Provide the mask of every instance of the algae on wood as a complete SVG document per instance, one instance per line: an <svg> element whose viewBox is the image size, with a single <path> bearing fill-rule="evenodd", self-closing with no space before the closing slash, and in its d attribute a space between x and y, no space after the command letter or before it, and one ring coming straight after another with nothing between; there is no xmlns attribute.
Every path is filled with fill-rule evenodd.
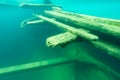
<svg viewBox="0 0 120 80"><path fill-rule="evenodd" d="M0 68L0 75L10 73L21 71L28 70L35 68L39 68L38 67L40 68L53 66L57 65L55 66L59 65L73 62L77 59L73 57L72 58L70 57L63 57L61 58L53 59L47 60L36 62L24 64L13 66L2 68Z"/></svg>
<svg viewBox="0 0 120 80"><path fill-rule="evenodd" d="M97 48L98 48L107 52L108 54L117 58L120 59L120 47L114 45L103 41L97 40L99 41L90 41L89 43Z"/></svg>
<svg viewBox="0 0 120 80"><path fill-rule="evenodd" d="M67 25L59 22L52 19L50 19L46 17L40 15L36 15L36 17L43 19L43 20L53 24L57 26L58 27L63 28L72 33L75 35L77 35L85 40L87 40L88 43L90 43L96 47L97 47L105 51L110 55L111 55L120 59L120 48L112 45L111 44L107 45L109 44L103 42L99 40L98 41L98 37L92 34L88 33L88 31L81 29L77 29Z"/></svg>
<svg viewBox="0 0 120 80"><path fill-rule="evenodd" d="M62 28L76 35L77 35L85 40L98 40L98 36L95 35L90 33L87 31L83 29L77 29L68 25L62 23L52 19L45 17L41 15L37 15L35 16L45 21L57 26L58 27Z"/></svg>
<svg viewBox="0 0 120 80"><path fill-rule="evenodd" d="M70 12L71 13L67 12L67 14L62 11L45 11L45 13L51 16L62 20L63 21L72 23L78 26L86 29L98 31L98 32L114 36L118 38L120 38L120 22L119 24L120 21L119 20L115 21L116 20L110 20L109 22L109 19L106 19L104 24L104 20L99 18L95 18L91 16L90 17L88 16L84 16L79 14L79 17L78 15L74 15Z"/></svg>
<svg viewBox="0 0 120 80"><path fill-rule="evenodd" d="M78 40L78 36L73 34L69 32L67 32L62 34L61 34L48 38L46 42L47 46L52 47L54 47L60 45L64 45L64 44L72 42L76 40L77 38ZM117 58L120 59L120 47L118 47L114 45L103 41L98 40L96 41L87 41L88 43L96 47L97 48L98 48L104 51L108 54Z"/></svg>
<svg viewBox="0 0 120 80"><path fill-rule="evenodd" d="M120 27L120 20L113 19L107 18L98 17L89 15L81 14L70 12L65 11L61 10L60 9L58 13L63 13L63 14L72 16L83 19L90 21L93 21L97 23L101 23L105 24L112 25ZM54 11L54 6L53 9ZM57 9L56 11L58 11ZM55 6L55 8L56 8L56 7ZM58 7L58 9L59 9L59 8Z"/></svg>
<svg viewBox="0 0 120 80"><path fill-rule="evenodd" d="M58 45L63 45L74 41L79 38L80 38L95 47L105 51L109 55L110 55L119 59L120 59L120 47L118 47L112 44L99 40L98 36L94 35L87 31L90 30L94 30L99 32L102 33L114 36L118 38L120 38L120 20L116 20L110 19L102 18L91 16L80 14L78 14L70 12L63 11L59 8L52 8L55 10L51 11L45 11L46 14L53 17L54 18L60 19L60 21L69 22L74 24L80 27L81 27L81 29L75 28L71 26L64 24L66 23L59 22L50 18L40 15L35 15L36 17L42 19L39 21L31 21L27 23L30 24L34 24L38 23L42 21L48 22L58 27L65 29L67 32L57 35L53 36L48 38L46 42L47 46L52 47L54 47ZM96 60L90 56L86 55L88 56L84 55L86 56L82 56L78 59L77 55L77 61L84 62L89 62L96 65L98 67L105 72L108 72L106 73L111 74L117 76L119 79L120 77L120 75L116 72L113 70L108 66ZM89 59L87 58L90 57ZM85 29L82 29L83 28ZM85 30L86 29L88 30Z"/></svg>
<svg viewBox="0 0 120 80"><path fill-rule="evenodd" d="M61 46L71 42L77 39L78 37L78 36L73 34L69 32L64 32L66 33L62 33L51 37L47 38L46 43L46 45L50 47L54 47L60 45L61 45Z"/></svg>

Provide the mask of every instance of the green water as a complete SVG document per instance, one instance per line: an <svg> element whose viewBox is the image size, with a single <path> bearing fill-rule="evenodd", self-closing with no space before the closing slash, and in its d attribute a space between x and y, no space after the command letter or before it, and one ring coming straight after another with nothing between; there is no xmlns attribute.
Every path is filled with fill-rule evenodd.
<svg viewBox="0 0 120 80"><path fill-rule="evenodd" d="M45 45L47 37L63 32L61 30L53 26L51 26L47 24L43 26L35 25L37 26L30 26L23 28L20 27L21 22L26 19L32 17L32 15L33 11L29 9L24 9L16 6L23 2L32 3L43 3L43 1L41 0L1 0L0 2L12 5L16 5L14 6L6 6L0 5L0 68L16 65L33 62L43 60L51 59L60 57L68 55L70 52L73 56L77 49L82 54L90 53L90 55L95 57L97 60L102 62L113 68L116 72L120 73L120 68L119 70L120 65L120 61L117 59L108 55L104 52L89 45L85 43L74 43L67 46L63 48L59 46L54 48L50 48ZM95 78L94 75L97 70L96 67L90 64L81 63L79 63L75 66L72 64L67 64L53 67L45 69L41 69L33 70L27 72L23 72L12 74L4 75L0 76L0 80L74 80L73 77L76 77L75 80L114 80L109 77L110 76L105 77L107 76L98 70L98 75L97 73ZM60 5L65 10L80 13L85 14L107 18L120 19L120 1L118 0L100 0L102 1L94 0L75 0L77 1L69 0L52 0L53 4ZM74 72L75 72L76 72L76 76L74 76ZM120 41L116 43L120 44ZM80 51L78 49L81 47ZM74 71L74 67L76 70ZM93 72L90 71L94 70L93 71ZM118 79L113 79L116 80Z"/></svg>

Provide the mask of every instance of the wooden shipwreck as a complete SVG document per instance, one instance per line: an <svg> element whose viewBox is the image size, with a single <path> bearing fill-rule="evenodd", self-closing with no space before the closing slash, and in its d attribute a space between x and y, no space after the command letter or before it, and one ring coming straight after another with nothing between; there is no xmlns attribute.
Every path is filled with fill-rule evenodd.
<svg viewBox="0 0 120 80"><path fill-rule="evenodd" d="M21 7L26 8L30 8L35 7L39 8L40 7L49 7L49 10L45 10L43 11L44 13L43 15L39 14L34 14L34 17L39 18L36 20L24 20L27 22L23 24L34 24L46 22L47 23L51 23L51 25L54 25L59 28L61 28L66 31L65 32L48 38L46 41L47 46L52 47L59 46L57 45L62 45L78 40L78 38L85 41L89 44L105 51L110 55L111 55L117 58L120 58L120 50L119 46L111 43L107 43L110 41L105 41L100 39L102 38L100 36L93 32L101 33L105 35L108 35L114 37L114 39L120 39L120 20L116 20L112 19L103 18L92 16L81 14L65 11L63 10L59 7L52 5L47 4L43 5L36 5L26 4L22 4ZM70 25L68 24L72 24L72 26Z"/></svg>
<svg viewBox="0 0 120 80"><path fill-rule="evenodd" d="M65 46L68 44L69 44L76 41L83 41L89 44L90 45L95 47L103 51L109 55L114 57L120 59L120 44L115 42L110 42L111 38L105 39L101 38L107 36L113 37L113 39L120 40L120 20L116 20L112 19L98 17L87 15L75 13L67 11L65 11L60 7L55 5L47 4L42 5L40 4L36 5L32 4L23 4L19 6L23 8L38 9L43 8L45 8L40 11L41 12L43 13L41 15L38 11L38 13L34 13L33 16L37 19L29 20L29 19L22 22L24 23L21 24L23 28L24 27L23 25L29 25L45 23L50 23L50 24L62 29L63 29L64 33L54 35L46 39L46 44L48 47ZM95 65L101 70L110 75L112 75L120 79L120 74L112 69L112 68L99 61L96 60L90 56L89 59L86 59L86 57L82 58L78 57L79 54L71 58L66 57L58 59L49 60L44 63L44 61L33 63L26 64L10 67L0 69L0 74L6 74L4 73L14 72L22 70L30 69L32 68L41 67L64 63L75 62L81 62L90 63ZM102 36L98 34L103 34L103 36Z"/></svg>

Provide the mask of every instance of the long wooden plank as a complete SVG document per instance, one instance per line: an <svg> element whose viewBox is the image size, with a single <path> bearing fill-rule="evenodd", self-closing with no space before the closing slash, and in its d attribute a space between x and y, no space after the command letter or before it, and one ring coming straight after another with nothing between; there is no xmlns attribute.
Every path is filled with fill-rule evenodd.
<svg viewBox="0 0 120 80"><path fill-rule="evenodd" d="M30 63L24 64L13 66L2 68L0 68L0 75L10 73L22 71L29 70L35 68L39 68L37 67L41 68L53 66L55 66L68 63L74 62L76 59L76 58L63 57L61 58L53 59L41 61Z"/></svg>

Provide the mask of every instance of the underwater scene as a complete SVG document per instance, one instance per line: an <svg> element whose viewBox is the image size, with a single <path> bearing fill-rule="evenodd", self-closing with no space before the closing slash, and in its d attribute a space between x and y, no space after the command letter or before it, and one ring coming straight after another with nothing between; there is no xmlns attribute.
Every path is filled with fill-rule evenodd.
<svg viewBox="0 0 120 80"><path fill-rule="evenodd" d="M0 80L120 80L120 0L0 0Z"/></svg>

